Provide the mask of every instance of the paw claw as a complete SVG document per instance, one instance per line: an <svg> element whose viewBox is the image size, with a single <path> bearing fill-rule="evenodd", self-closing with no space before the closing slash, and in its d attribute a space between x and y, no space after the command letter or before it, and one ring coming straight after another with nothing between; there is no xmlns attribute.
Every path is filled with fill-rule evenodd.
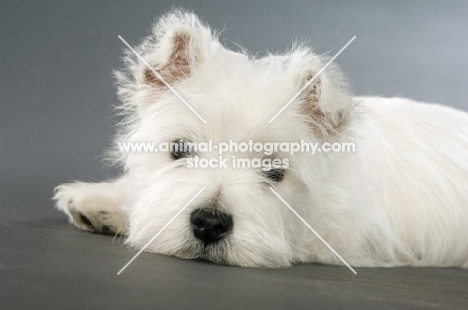
<svg viewBox="0 0 468 310"><path fill-rule="evenodd" d="M115 234L115 232L110 229L109 226L105 225L103 225L102 228L101 232L105 234Z"/></svg>
<svg viewBox="0 0 468 310"><path fill-rule="evenodd" d="M91 222L83 213L79 213L79 217L82 222L86 225L91 226L93 226Z"/></svg>

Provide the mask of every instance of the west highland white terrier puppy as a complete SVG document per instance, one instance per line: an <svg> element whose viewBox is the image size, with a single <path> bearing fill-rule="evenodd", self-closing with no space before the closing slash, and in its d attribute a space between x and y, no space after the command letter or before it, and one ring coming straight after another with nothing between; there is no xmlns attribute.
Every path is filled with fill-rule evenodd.
<svg viewBox="0 0 468 310"><path fill-rule="evenodd" d="M223 47L215 33L190 12L175 10L160 18L149 37L135 49L155 72L129 50L125 56L125 69L116 72L121 108L126 116L120 128L111 157L123 167L123 175L118 179L102 183L71 183L57 186L54 196L58 209L66 213L76 226L87 231L125 235L127 244L142 249L181 209L187 206L145 250L188 259L198 258L229 265L279 268L302 262L316 262L326 264L344 264L286 205L285 201L352 266L468 266L468 114L445 106L422 103L403 98L353 97L346 80L336 65L332 64L309 83L329 59L315 54L303 44L298 44L287 53L256 58L244 51L236 52ZM224 166L202 168L193 160L218 160L219 150L196 151L173 147L165 151L125 152L118 148L123 143L151 142L158 146L209 143L297 143L315 143L319 146L354 143L354 152L292 152L281 148L269 153L254 150L242 151L231 147L223 152ZM262 162L262 166L238 167L233 160L240 158ZM276 115L306 84L307 86L281 113ZM277 163L265 170L265 159Z"/></svg>

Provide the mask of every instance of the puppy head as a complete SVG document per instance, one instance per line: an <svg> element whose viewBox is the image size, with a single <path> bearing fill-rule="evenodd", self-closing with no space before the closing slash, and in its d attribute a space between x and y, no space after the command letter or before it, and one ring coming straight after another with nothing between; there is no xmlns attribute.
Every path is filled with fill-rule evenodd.
<svg viewBox="0 0 468 310"><path fill-rule="evenodd" d="M333 64L311 82L310 81L325 64L325 60L301 45L284 55L269 55L260 59L224 48L210 28L202 24L194 14L175 11L162 17L153 29L153 33L136 49L153 68L149 68L129 52L125 57L126 69L116 73L122 106L127 115L117 142L151 142L155 145L177 141L190 141L196 143L246 142L250 140L260 142L330 141L338 138L343 132L352 110L352 106L347 84ZM201 258L232 265L276 267L286 266L301 259L305 252L303 244L307 230L271 191L271 186L292 206L306 218L314 213L314 203L320 190L320 181L327 168L327 157L323 155L272 153L269 158L287 159L289 166L267 172L260 168L241 168L234 166L233 159L243 158L262 160L266 155L260 152L243 152L231 149L221 155L226 160L225 167L189 168L187 164L194 157L219 160L219 153L215 151L176 153L168 151L119 153L116 158L125 168L132 181L129 190L131 198L127 206L130 217L129 243L135 246L143 246L181 210L202 187L207 188L182 211L147 249L151 251L187 258ZM268 122L292 99L290 105L270 123ZM204 124L179 96L207 122Z"/></svg>

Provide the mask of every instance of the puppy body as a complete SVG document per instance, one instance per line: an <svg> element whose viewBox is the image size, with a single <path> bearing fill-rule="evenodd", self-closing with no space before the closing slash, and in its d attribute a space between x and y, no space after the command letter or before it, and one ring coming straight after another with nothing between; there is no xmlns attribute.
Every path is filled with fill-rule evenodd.
<svg viewBox="0 0 468 310"><path fill-rule="evenodd" d="M73 223L85 230L125 234L131 246L142 247L203 187L207 187L146 250L186 258L203 258L215 262L241 266L282 267L299 262L342 263L269 189L270 185L352 266L468 266L468 163L468 117L466 113L435 104L424 104L401 98L352 97L346 81L336 66L331 65L316 79L272 122L268 122L327 62L301 45L283 55L272 55L259 59L225 49L214 34L192 14L176 11L162 17L153 29L153 34L136 49L154 68L208 123L203 123L150 70L128 52L125 59L127 69L116 73L123 110L127 117L115 142L152 142L158 144L184 139L196 142L254 141L263 142L355 142L356 150L351 153L298 153L276 152L272 157L288 159L290 164L280 181L272 181L260 169L224 168L188 169L187 158L174 160L168 152L123 153L116 150L110 156L124 168L123 177L108 183L78 183L59 185L55 195L58 208L68 214ZM200 208L221 211L231 216L234 224L228 235L209 246L194 236L191 214ZM226 158L262 158L263 154L231 150L222 155ZM209 159L218 157L217 151L196 154Z"/></svg>

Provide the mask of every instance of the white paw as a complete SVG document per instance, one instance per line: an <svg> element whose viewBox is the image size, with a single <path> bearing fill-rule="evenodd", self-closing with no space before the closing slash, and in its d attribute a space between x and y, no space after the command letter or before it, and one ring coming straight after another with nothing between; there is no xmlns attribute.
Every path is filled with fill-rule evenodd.
<svg viewBox="0 0 468 310"><path fill-rule="evenodd" d="M53 198L56 202L57 208L67 214L71 223L73 223L81 229L89 231L111 234L125 234L127 227L126 217L119 209L121 195L108 183L84 183L78 182L76 183L69 183L58 186L53 190L55 194Z"/></svg>

